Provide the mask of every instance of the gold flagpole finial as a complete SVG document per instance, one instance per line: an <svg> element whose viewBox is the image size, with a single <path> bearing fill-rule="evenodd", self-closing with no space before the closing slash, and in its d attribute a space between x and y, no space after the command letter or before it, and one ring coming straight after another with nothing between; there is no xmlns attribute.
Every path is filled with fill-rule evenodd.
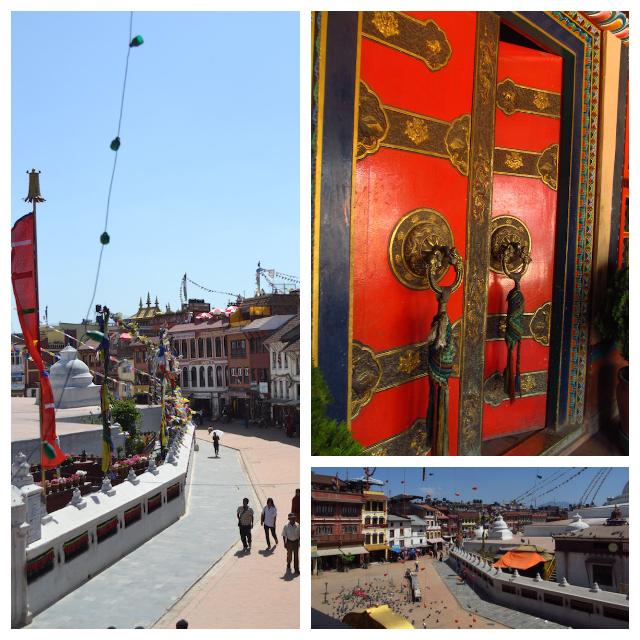
<svg viewBox="0 0 640 640"><path fill-rule="evenodd" d="M27 173L29 176L29 182L28 195L24 200L31 203L35 202L37 203L46 201L41 195L39 181L39 177L40 171L37 171L33 168L30 173L28 170Z"/></svg>

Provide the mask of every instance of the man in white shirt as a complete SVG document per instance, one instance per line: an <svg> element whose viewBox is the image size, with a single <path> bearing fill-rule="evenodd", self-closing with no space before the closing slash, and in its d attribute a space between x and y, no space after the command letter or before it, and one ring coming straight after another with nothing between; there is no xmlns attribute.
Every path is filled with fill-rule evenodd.
<svg viewBox="0 0 640 640"><path fill-rule="evenodd" d="M287 553L287 573L291 573L291 561L293 556L294 568L294 574L299 576L299 555L300 533L300 526L296 521L296 513L289 513L288 517L289 521L283 528L282 535Z"/></svg>

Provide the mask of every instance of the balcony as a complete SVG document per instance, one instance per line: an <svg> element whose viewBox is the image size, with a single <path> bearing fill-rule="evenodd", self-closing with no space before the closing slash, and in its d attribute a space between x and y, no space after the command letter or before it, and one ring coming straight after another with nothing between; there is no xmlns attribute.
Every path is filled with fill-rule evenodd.
<svg viewBox="0 0 640 640"><path fill-rule="evenodd" d="M350 544L364 544L364 534L332 534L330 535L314 535L312 538L315 544L334 544L340 546Z"/></svg>

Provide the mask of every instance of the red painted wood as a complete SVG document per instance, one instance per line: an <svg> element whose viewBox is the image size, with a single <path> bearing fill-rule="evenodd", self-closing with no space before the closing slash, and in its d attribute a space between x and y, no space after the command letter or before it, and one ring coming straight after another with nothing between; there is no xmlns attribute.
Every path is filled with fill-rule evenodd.
<svg viewBox="0 0 640 640"><path fill-rule="evenodd" d="M375 351L387 350L426 340L437 306L433 292L411 290L400 283L393 274L388 263L388 249L391 232L400 218L416 208L430 208L438 211L449 220L458 250L464 257L466 236L467 180L447 160L385 148L357 163L355 207L352 213L353 299L353 339L369 346ZM422 61L377 42L362 38L360 76L379 97L384 104L448 121L471 112L473 87L474 50L476 13L408 12L420 20L433 19L445 32L452 48L452 55L446 67L432 73ZM377 394L352 423L352 432L358 441L368 445L403 431L426 414L428 395L428 378L423 378ZM450 380L450 452L455 453L457 445L458 381ZM461 317L463 292L461 287L451 298L448 308L452 322ZM453 277L452 272L442 282L446 285Z"/></svg>
<svg viewBox="0 0 640 640"><path fill-rule="evenodd" d="M523 221L530 231L532 261L521 283L526 312L531 312L552 298L552 291L557 192L545 185L540 179L505 175L494 175L492 216L511 215ZM558 56L508 43L499 43L498 82L510 77L516 84L549 91L561 92L562 62ZM560 120L534 114L516 113L509 117L497 108L495 139L497 147L540 152L550 145L559 143ZM485 405L483 420L483 440L545 426L546 394L528 398L518 398L513 402L505 401L498 408ZM524 339L521 344L521 372L547 370L549 349L530 339ZM514 282L502 275L491 272L488 293L488 314L507 313L506 297ZM505 341L486 342L485 355L485 379L498 370L502 372L506 364L507 348Z"/></svg>

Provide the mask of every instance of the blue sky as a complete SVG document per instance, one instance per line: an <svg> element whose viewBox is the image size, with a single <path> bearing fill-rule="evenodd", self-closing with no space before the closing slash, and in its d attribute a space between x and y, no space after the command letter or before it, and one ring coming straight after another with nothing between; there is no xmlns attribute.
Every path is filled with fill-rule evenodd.
<svg viewBox="0 0 640 640"><path fill-rule="evenodd" d="M139 297L158 296L161 306L179 307L179 284L183 273L208 288L252 295L257 264L299 276L299 17L297 13L216 13L140 12L133 15L133 33L144 36L144 45L131 50L119 155L111 202L109 232L112 241L105 249L96 302L127 314L136 312ZM41 191L47 201L38 207L39 284L41 313L48 305L50 322L82 320L88 308L97 264L113 158L109 145L116 134L129 31L128 12L13 12L12 17L12 223L31 209L23 200L27 189L26 170L41 169ZM189 284L189 297L205 298L215 306L227 305L227 296L209 294ZM19 326L12 312L12 330Z"/></svg>
<svg viewBox="0 0 640 640"><path fill-rule="evenodd" d="M434 498L447 498L451 500L463 500L482 499L486 502L504 502L514 499L535 486L539 495L576 474L582 467L570 467L554 468L548 467L492 468L488 467L466 468L426 467L426 481L422 481L422 468L399 468L377 467L374 477L384 481L389 480L384 492L394 495L403 492L402 479L406 484L406 493L424 496L431 491ZM545 504L557 501L578 502L600 467L590 467L572 480L538 499L538 504ZM628 467L612 468L597 495L596 504L603 504L607 498L619 495L628 479ZM359 478L363 476L363 468L317 468L313 471L334 476L337 472L340 478ZM460 492L460 497L455 496L456 491ZM537 475L543 475L542 479L537 479ZM477 486L477 490L473 491L472 486Z"/></svg>

